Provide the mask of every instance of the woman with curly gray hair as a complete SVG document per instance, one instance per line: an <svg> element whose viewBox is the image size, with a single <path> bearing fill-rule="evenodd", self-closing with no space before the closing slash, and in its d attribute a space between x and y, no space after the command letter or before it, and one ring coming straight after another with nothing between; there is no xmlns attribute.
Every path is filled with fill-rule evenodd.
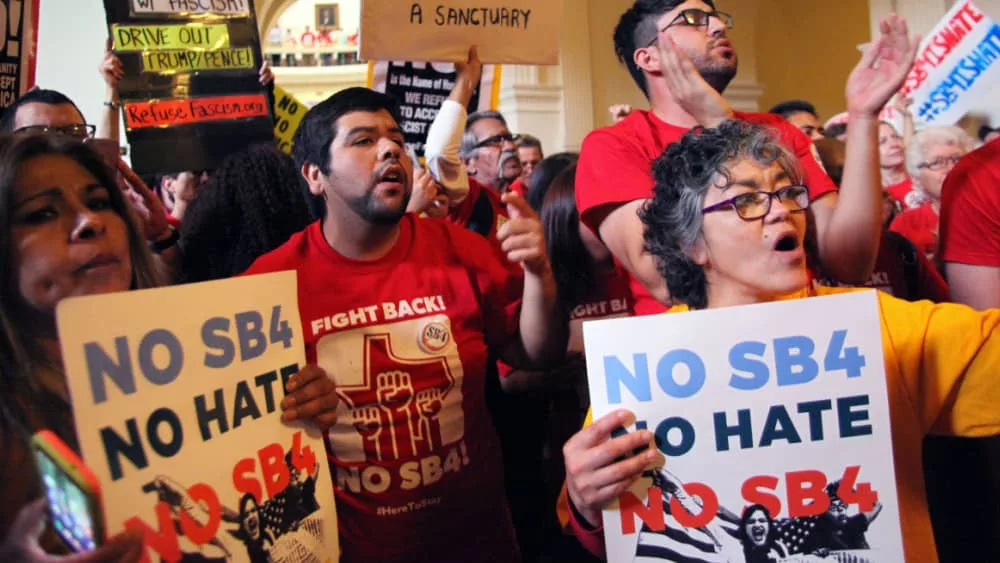
<svg viewBox="0 0 1000 563"><path fill-rule="evenodd" d="M655 198L642 211L646 244L675 302L673 313L867 290L810 286L804 249L809 200L797 162L768 131L746 122L728 121L716 129L696 129L668 148L654 164ZM906 560L937 561L923 479L922 440L929 433L972 437L1000 434L1000 386L995 385L995 370L1000 361L1000 309L980 313L961 305L902 301L879 291L878 295L896 477ZM655 448L642 449L653 440L650 431L638 431L612 437L612 431L631 415L620 410L602 417L570 438L565 447L568 495L574 509L574 529L583 543L596 547L592 535L601 521L601 510L614 500L658 457ZM962 346L955 346L955 334L961 335Z"/></svg>

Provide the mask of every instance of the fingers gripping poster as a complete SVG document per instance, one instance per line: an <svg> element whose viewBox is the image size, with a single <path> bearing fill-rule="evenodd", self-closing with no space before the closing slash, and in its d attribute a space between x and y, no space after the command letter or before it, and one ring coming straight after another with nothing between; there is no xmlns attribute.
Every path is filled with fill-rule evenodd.
<svg viewBox="0 0 1000 563"><path fill-rule="evenodd" d="M109 536L129 528L143 531L146 561L203 561L321 563L338 561L338 531L332 484L320 430L308 423L283 424L280 409L285 383L305 362L294 271L199 284L70 299L61 303L57 311L60 338L82 456L101 483Z"/></svg>
<svg viewBox="0 0 1000 563"><path fill-rule="evenodd" d="M889 415L876 292L861 293L688 313L592 322L584 325L590 390L594 419L623 408L634 412L634 424L618 431L651 430L664 461L652 464L603 514L608 559L611 563L668 561L751 562L755 561L896 563L904 560L890 433Z"/></svg>

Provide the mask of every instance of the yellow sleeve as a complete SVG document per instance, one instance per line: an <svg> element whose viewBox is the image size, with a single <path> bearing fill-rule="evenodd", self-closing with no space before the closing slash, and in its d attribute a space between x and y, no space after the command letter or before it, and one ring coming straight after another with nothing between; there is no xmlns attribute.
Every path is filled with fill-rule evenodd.
<svg viewBox="0 0 1000 563"><path fill-rule="evenodd" d="M953 303L933 304L928 301L910 303L879 293L887 374L891 385L893 377L899 377L919 419L923 433L932 433L976 437L1000 434L1000 309L981 312Z"/></svg>

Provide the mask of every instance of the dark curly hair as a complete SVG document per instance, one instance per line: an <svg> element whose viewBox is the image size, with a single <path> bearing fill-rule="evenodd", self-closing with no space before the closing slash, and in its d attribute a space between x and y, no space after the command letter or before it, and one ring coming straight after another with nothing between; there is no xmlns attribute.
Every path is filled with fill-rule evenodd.
<svg viewBox="0 0 1000 563"><path fill-rule="evenodd" d="M315 219L310 212L300 186L301 176L292 159L271 145L257 145L227 157L189 208L183 218L181 232L182 264L179 282L188 283L227 278L245 271L255 259L281 245L293 234L304 229Z"/></svg>
<svg viewBox="0 0 1000 563"><path fill-rule="evenodd" d="M801 183L803 176L795 157L781 145L776 132L743 121L728 120L715 129L696 128L668 147L662 155L654 161L652 170L655 183L654 197L639 212L645 227L645 248L656 260L658 271L665 279L671 298L675 302L687 304L692 309L707 308L707 279L703 268L687 255L702 233L702 211L708 189L717 183L719 175L728 181L730 177L729 167L738 160L749 159L767 165L776 162L793 178L793 182Z"/></svg>

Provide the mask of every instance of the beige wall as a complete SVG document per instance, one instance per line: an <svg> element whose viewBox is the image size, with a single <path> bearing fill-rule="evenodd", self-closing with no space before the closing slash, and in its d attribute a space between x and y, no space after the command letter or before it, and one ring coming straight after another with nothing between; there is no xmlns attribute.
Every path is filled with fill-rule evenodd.
<svg viewBox="0 0 1000 563"><path fill-rule="evenodd" d="M789 99L805 99L814 103L823 120L845 110L844 90L847 78L861 56L856 46L870 41L868 0L837 0L833 2L817 0L759 0L759 17L756 37L757 79L765 90L759 105L765 111L775 103Z"/></svg>

